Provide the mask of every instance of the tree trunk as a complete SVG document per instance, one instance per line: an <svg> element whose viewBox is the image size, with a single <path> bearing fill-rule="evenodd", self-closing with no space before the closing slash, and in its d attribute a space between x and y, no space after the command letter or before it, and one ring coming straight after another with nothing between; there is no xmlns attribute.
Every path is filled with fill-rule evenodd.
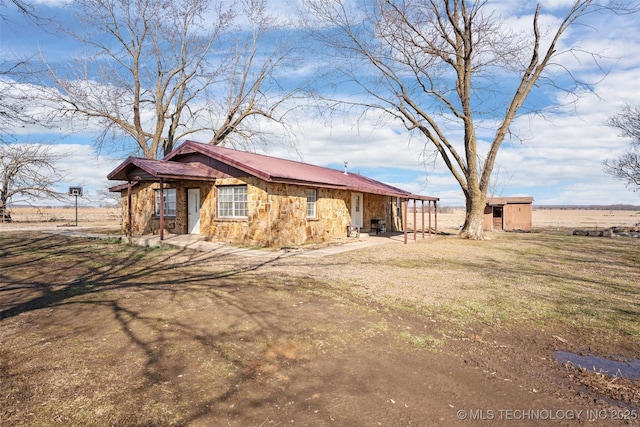
<svg viewBox="0 0 640 427"><path fill-rule="evenodd" d="M11 218L9 214L6 209L7 195L7 190L6 192L4 188L0 190L0 222L5 223L3 222L9 221L10 223L11 219Z"/></svg>
<svg viewBox="0 0 640 427"><path fill-rule="evenodd" d="M475 192L465 192L466 202L466 213L464 226L460 232L460 236L465 238L477 240L483 240L484 238L483 228L484 220L484 212L486 204L486 197L480 190Z"/></svg>

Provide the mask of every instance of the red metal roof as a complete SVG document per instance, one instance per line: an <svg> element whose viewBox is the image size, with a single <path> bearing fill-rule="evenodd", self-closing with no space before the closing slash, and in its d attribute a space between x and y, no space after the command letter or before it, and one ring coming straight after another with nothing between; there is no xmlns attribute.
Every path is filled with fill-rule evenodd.
<svg viewBox="0 0 640 427"><path fill-rule="evenodd" d="M531 197L521 196L523 197L495 197L486 199L489 206L497 206L509 204L531 204L535 200Z"/></svg>
<svg viewBox="0 0 640 427"><path fill-rule="evenodd" d="M214 181L224 175L215 169L198 162L181 162L180 157L187 154L197 153L211 158L266 181L331 188L422 200L440 200L434 197L416 195L404 190L397 188L358 174L348 173L330 168L243 151L190 141L186 141L160 161L133 157L129 158L108 175L109 180L136 181L156 180L160 178L175 179L186 179Z"/></svg>
<svg viewBox="0 0 640 427"><path fill-rule="evenodd" d="M168 160L184 154L196 152L210 157L269 182L277 182L345 189L353 191L402 197L407 197L428 200L439 200L433 197L413 195L409 192L357 174L350 173L346 174L342 171L301 162L283 159L265 155L242 151L191 141L187 141L163 159Z"/></svg>
<svg viewBox="0 0 640 427"><path fill-rule="evenodd" d="M182 163L133 157L129 157L106 177L110 180L136 181L155 180L160 178L175 179L208 180L214 180L222 175L214 169L197 162Z"/></svg>

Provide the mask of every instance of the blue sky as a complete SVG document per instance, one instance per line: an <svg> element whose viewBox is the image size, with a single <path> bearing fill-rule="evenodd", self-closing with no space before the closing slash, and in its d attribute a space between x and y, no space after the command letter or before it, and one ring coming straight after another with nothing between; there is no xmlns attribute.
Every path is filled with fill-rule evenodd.
<svg viewBox="0 0 640 427"><path fill-rule="evenodd" d="M590 16L588 23L598 28L579 27L567 35L579 41L581 49L602 54L601 64L609 72L592 92L585 92L575 104L547 112L544 116L521 114L511 127L519 138L504 142L496 162L493 191L496 196L526 195L534 197L536 205L581 204L640 204L640 193L634 193L602 171L602 160L622 154L629 142L617 136L617 131L604 125L604 121L627 104L640 104L640 22L637 16L609 16ZM282 143L288 136L274 127L271 144L254 147L257 151L272 155L340 169L346 161L350 170L416 193L439 197L444 206L462 206L464 202L462 192L443 164L422 163L424 144L419 138L413 137L397 122L380 120L372 116L365 120L346 114L333 117L330 123L301 110L295 117L292 140ZM105 188L109 186L106 175L129 154L125 152L95 152L95 134L72 123L61 123L53 129L33 127L18 129L16 140L51 143L69 155L59 164L68 174L58 188L63 192L70 186L82 185L86 189L83 204L102 203ZM79 51L76 47L52 34L42 32L37 26L14 17L14 23L1 22L0 54L5 58L21 53L41 51L61 61ZM530 26L530 13L521 9L522 1L502 1L491 2L506 14L507 23L515 27ZM568 56L566 65L579 77L592 81L603 77L586 58ZM544 106L550 101L563 102L562 94L546 86L533 91L530 102ZM541 1L547 20L553 20L553 13L572 2L561 0ZM44 10L62 19L69 16L60 2L50 0L41 4ZM271 2L271 12L287 17L293 11L287 0ZM313 68L306 63L300 65L300 75Z"/></svg>

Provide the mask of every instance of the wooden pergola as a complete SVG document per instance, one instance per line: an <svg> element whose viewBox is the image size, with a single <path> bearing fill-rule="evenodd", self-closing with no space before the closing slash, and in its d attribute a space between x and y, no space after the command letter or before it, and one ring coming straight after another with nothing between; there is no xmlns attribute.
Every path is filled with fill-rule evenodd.
<svg viewBox="0 0 640 427"><path fill-rule="evenodd" d="M428 234L430 238L432 234L437 234L437 203L440 199L438 198L413 194L403 199L402 205L403 217L404 243L407 244L408 240L408 207L409 201L413 201L414 210L413 211L413 235L414 241L417 240L418 229L417 224L417 201L421 202L421 227L422 238L425 239L425 208L424 210L425 201L428 202ZM432 205L433 203L434 223L434 227L432 227Z"/></svg>

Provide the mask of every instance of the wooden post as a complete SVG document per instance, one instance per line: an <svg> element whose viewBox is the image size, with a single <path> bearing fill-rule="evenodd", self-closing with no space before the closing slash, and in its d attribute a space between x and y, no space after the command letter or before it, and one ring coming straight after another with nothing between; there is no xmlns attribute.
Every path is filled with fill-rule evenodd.
<svg viewBox="0 0 640 427"><path fill-rule="evenodd" d="M403 215L402 222L403 220L404 240L404 244L407 244L407 224L408 226L407 219L407 212L408 208L407 207L408 203L408 199L403 199L402 206Z"/></svg>
<svg viewBox="0 0 640 427"><path fill-rule="evenodd" d="M421 205L422 213L421 211L422 217L422 237L424 240L425 236L425 219L424 204L424 200L421 201Z"/></svg>
<svg viewBox="0 0 640 427"><path fill-rule="evenodd" d="M163 184L163 180L164 179L160 178L160 204L159 208L160 212L160 228L159 233L161 242L164 238L164 199Z"/></svg>
<svg viewBox="0 0 640 427"><path fill-rule="evenodd" d="M417 208L416 199L414 199L414 206L413 211L414 209L413 222L413 226L414 232L413 230L414 242L417 238Z"/></svg>
<svg viewBox="0 0 640 427"><path fill-rule="evenodd" d="M437 236L438 231L437 218L437 201L434 201L434 213L435 229L435 233Z"/></svg>
<svg viewBox="0 0 640 427"><path fill-rule="evenodd" d="M132 236L132 217L133 219L132 210L132 185L131 181L128 181L127 192L128 215L128 225L127 234L130 239Z"/></svg>
<svg viewBox="0 0 640 427"><path fill-rule="evenodd" d="M429 236L431 237L432 232L431 217L431 201L429 201L428 204L428 218Z"/></svg>

